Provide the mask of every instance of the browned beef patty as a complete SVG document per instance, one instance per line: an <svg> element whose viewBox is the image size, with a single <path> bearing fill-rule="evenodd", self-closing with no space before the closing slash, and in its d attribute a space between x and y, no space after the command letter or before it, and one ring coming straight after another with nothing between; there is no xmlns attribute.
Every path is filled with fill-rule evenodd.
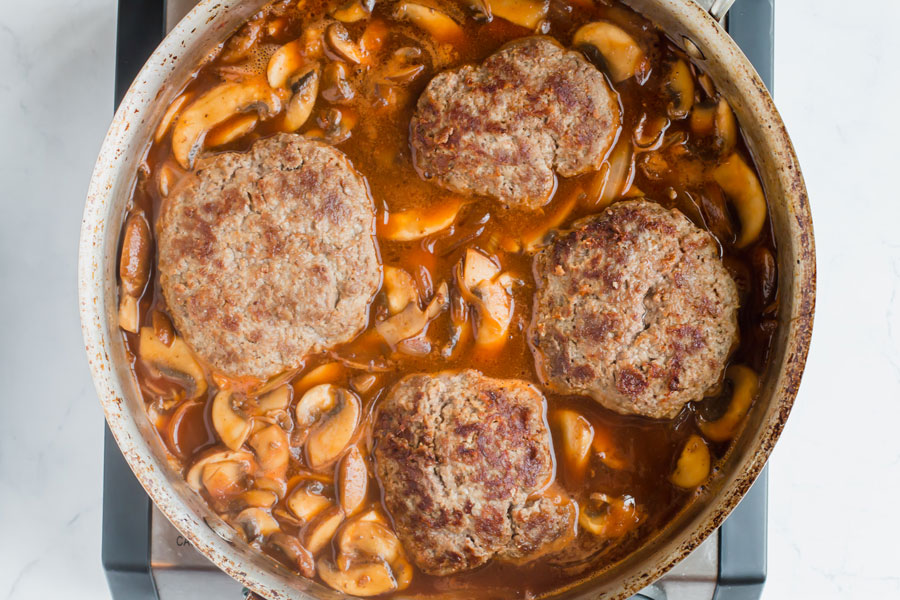
<svg viewBox="0 0 900 600"><path fill-rule="evenodd" d="M378 408L374 429L376 471L384 490L384 499L400 538L418 567L428 574L445 575L477 567L495 557L520 563L559 548L574 536L575 506L566 495L541 491L553 477L552 447L544 416L545 410L543 395L526 381L491 379L474 370L408 376L395 385Z"/></svg>
<svg viewBox="0 0 900 600"><path fill-rule="evenodd" d="M349 340L367 324L367 306L380 284L380 269L374 234L374 208L364 180L338 149L298 135L283 134L255 142L247 153L223 153L201 162L196 172L167 199L158 223L158 265L163 293L176 326L189 345L214 368L232 376L249 375L264 378L298 366L307 355Z"/></svg>
<svg viewBox="0 0 900 600"><path fill-rule="evenodd" d="M549 200L555 187L555 171L564 176L572 176L598 168L614 141L620 126L619 102L603 75L578 52L568 51L549 38L529 37L512 43L491 56L481 66L468 66L440 73L432 79L419 99L411 124L411 140L416 168L423 177L453 191L491 196L512 207L535 209Z"/></svg>
<svg viewBox="0 0 900 600"><path fill-rule="evenodd" d="M719 381L727 359L738 338L737 313L739 300L736 285L720 261L717 244L709 233L696 227L681 213L642 199L616 203L599 215L580 222L535 257L534 273L537 286L529 335L541 379L558 391L591 395L604 406L621 413L632 413L657 418L672 418L690 401L702 399L706 391Z"/></svg>

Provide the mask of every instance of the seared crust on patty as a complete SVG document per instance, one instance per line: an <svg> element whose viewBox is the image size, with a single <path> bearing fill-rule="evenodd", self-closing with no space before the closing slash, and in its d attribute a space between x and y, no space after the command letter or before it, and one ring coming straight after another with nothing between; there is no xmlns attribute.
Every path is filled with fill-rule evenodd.
<svg viewBox="0 0 900 600"><path fill-rule="evenodd" d="M618 100L602 74L579 53L566 50L551 38L531 37L515 41L488 58L479 66L468 66L440 73L432 79L419 99L411 124L410 134L415 166L421 175L452 191L491 196L512 207L534 209L548 202L555 187L554 171L564 176L572 176L599 168L619 130L620 114Z"/></svg>
<svg viewBox="0 0 900 600"><path fill-rule="evenodd" d="M717 244L709 233L696 227L681 213L642 199L616 203L599 215L580 222L534 258L534 274L537 288L528 336L542 380L559 392L589 394L608 409L658 418L673 418L687 402L703 399L706 391L720 380L727 359L738 338L737 312L739 300L736 285L719 258Z"/></svg>
<svg viewBox="0 0 900 600"><path fill-rule="evenodd" d="M526 381L491 379L474 370L407 376L395 385L378 408L374 430L376 471L384 490L384 498L399 537L418 567L428 574L445 575L477 567L495 556L505 560L523 562L559 548L574 535L575 506L565 494L542 492L553 476L552 447L544 416L545 410L543 395Z"/></svg>
<svg viewBox="0 0 900 600"><path fill-rule="evenodd" d="M380 284L380 268L374 234L374 209L365 182L343 153L325 144L298 135L282 134L256 142L246 153L222 153L199 164L197 171L166 200L158 224L160 284L175 325L190 346L215 369L230 375L265 378L300 365L307 355L349 340L367 324L367 306Z"/></svg>

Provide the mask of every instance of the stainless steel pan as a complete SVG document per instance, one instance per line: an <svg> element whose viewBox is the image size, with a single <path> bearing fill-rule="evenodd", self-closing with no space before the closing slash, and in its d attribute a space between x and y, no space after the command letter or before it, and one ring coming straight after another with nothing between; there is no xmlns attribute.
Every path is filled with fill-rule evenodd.
<svg viewBox="0 0 900 600"><path fill-rule="evenodd" d="M138 167L162 113L210 47L221 42L268 0L204 0L179 23L146 63L122 101L103 144L92 178L84 212L79 255L79 300L86 349L98 394L110 427L126 459L155 503L193 545L229 574L267 599L340 598L340 594L301 578L249 547L188 487L175 467L169 464L159 438L147 418L143 402L130 368L117 324L116 262L118 237ZM674 42L686 50L697 64L710 74L733 106L758 167L767 194L778 251L780 311L771 362L761 381L761 396L706 498L692 505L636 552L595 579L586 580L559 594L560 598L626 597L663 575L718 527L750 487L766 461L787 419L801 378L811 334L815 294L815 263L812 224L804 183L790 139L766 89L750 63L717 22L734 0L625 0L628 4L663 27Z"/></svg>

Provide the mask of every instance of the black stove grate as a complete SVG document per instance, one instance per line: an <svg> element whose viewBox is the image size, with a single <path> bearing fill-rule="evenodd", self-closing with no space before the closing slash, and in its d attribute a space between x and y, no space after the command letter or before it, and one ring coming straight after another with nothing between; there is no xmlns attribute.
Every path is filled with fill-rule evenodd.
<svg viewBox="0 0 900 600"><path fill-rule="evenodd" d="M152 504L122 456L108 427L105 427L102 534L102 561L113 600L159 600L151 566L150 548ZM717 532L719 545L718 576L714 600L756 600L760 598L766 577L768 474L765 468L754 486ZM115 88L116 107L141 67L165 35L166 0L118 0ZM738 0L727 16L727 30L751 61L769 90L773 90L774 52L774 0ZM649 588L632 599L665 600L664 591Z"/></svg>

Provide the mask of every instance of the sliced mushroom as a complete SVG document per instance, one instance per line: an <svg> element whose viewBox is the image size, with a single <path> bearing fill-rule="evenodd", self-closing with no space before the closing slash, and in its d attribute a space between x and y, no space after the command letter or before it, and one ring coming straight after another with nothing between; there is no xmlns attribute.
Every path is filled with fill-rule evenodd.
<svg viewBox="0 0 900 600"><path fill-rule="evenodd" d="M605 539L609 539L621 537L636 527L641 519L641 514L631 496L615 497L600 493L592 493L589 500L581 509L578 521L580 526L592 534Z"/></svg>
<svg viewBox="0 0 900 600"><path fill-rule="evenodd" d="M346 104L353 100L355 96L355 91L349 81L347 67L343 62L331 62L324 68L322 77L321 88L321 95L327 101L333 104Z"/></svg>
<svg viewBox="0 0 900 600"><path fill-rule="evenodd" d="M562 225L583 198L588 198L588 193L582 190L581 186L576 186L572 193L567 196L561 203L553 207L552 211L541 223L522 235L521 240L521 247L525 252L530 254L536 252L544 243L549 233L554 229ZM589 180L593 185L601 185L600 189L596 190L591 197L596 198L602 193L602 187L607 181L609 170L607 164L602 169L594 173ZM601 181L595 181L599 177Z"/></svg>
<svg viewBox="0 0 900 600"><path fill-rule="evenodd" d="M762 246L758 246L752 250L751 258L751 262L757 283L755 288L758 304L760 306L767 307L775 300L777 289L777 268L774 256L771 250Z"/></svg>
<svg viewBox="0 0 900 600"><path fill-rule="evenodd" d="M254 459L251 453L243 451L230 451L222 450L209 453L197 460L188 471L185 477L186 481L191 488L199 492L203 486L203 475L204 469L208 466L228 462L245 464L244 470L249 473L253 468Z"/></svg>
<svg viewBox="0 0 900 600"><path fill-rule="evenodd" d="M477 250L470 248L466 250L463 261L463 277L462 282L466 290L471 290L480 284L485 281L491 281L500 273L500 269L492 259Z"/></svg>
<svg viewBox="0 0 900 600"><path fill-rule="evenodd" d="M324 557L317 562L317 570L319 575L325 583L334 589L352 596L366 597L379 595L397 590L398 586L389 567L382 562L372 562L349 565L347 569L339 570L329 558Z"/></svg>
<svg viewBox="0 0 900 600"><path fill-rule="evenodd" d="M739 154L733 153L730 157L713 170L713 177L722 189L735 208L741 223L741 231L735 244L737 248L742 248L747 246L758 238L764 225L767 211L766 202L761 184L754 171Z"/></svg>
<svg viewBox="0 0 900 600"><path fill-rule="evenodd" d="M319 488L324 489L333 485L334 481L334 472L316 472L301 468L288 482L288 487L292 490L305 482L311 482L319 484Z"/></svg>
<svg viewBox="0 0 900 600"><path fill-rule="evenodd" d="M659 116L652 118L645 113L642 116L634 132L633 140L636 150L647 152L657 150L662 146L665 134L671 123L667 117Z"/></svg>
<svg viewBox="0 0 900 600"><path fill-rule="evenodd" d="M506 332L510 324L514 309L513 297L510 290L513 280L509 273L491 276L497 269L496 265L484 263L485 257L474 251L467 251L461 267L457 267L455 271L458 286L463 298L474 306L476 311L475 329L476 333L476 344L482 348L492 351L500 347L506 340Z"/></svg>
<svg viewBox="0 0 900 600"><path fill-rule="evenodd" d="M678 458L676 467L670 477L670 481L679 488L690 489L697 487L706 481L709 475L711 462L709 449L704 441L700 436L694 434L689 437Z"/></svg>
<svg viewBox="0 0 900 600"><path fill-rule="evenodd" d="M346 370L341 362L331 362L317 366L301 377L293 386L295 395L304 394L314 387L324 383L332 383L344 376ZM300 405L304 403L303 397L295 410L300 411ZM298 426L308 426L311 422L305 425L298 421ZM311 397L307 402L314 401ZM300 412L297 412L298 418L300 417ZM319 390L320 393L325 390Z"/></svg>
<svg viewBox="0 0 900 600"><path fill-rule="evenodd" d="M265 394L259 397L257 404L257 410L260 415L265 415L285 410L289 407L292 397L292 386L284 384Z"/></svg>
<svg viewBox="0 0 900 600"><path fill-rule="evenodd" d="M186 343L178 336L168 345L158 339L152 327L143 327L140 331L140 339L138 351L140 358L149 365L157 369L162 373L178 381L185 389L189 398L197 398L206 393L207 384L204 372Z"/></svg>
<svg viewBox="0 0 900 600"><path fill-rule="evenodd" d="M333 506L321 513L305 528L301 537L302 544L306 548L314 555L318 554L331 540L334 534L344 519L344 512L340 506Z"/></svg>
<svg viewBox="0 0 900 600"><path fill-rule="evenodd" d="M401 268L384 265L384 288L388 304L388 308L391 314L397 314L411 303L418 304L418 294L414 279L408 272Z"/></svg>
<svg viewBox="0 0 900 600"><path fill-rule="evenodd" d="M277 425L270 425L254 433L250 438L248 443L255 453L262 475L277 479L284 479L290 458L290 447L287 435L283 429Z"/></svg>
<svg viewBox="0 0 900 600"><path fill-rule="evenodd" d="M203 487L214 500L224 500L238 495L246 489L248 476L247 463L230 461L225 461L207 465L203 470L201 477Z"/></svg>
<svg viewBox="0 0 900 600"><path fill-rule="evenodd" d="M737 142L738 136L738 128L736 119L732 110L729 104L724 98L720 98L716 108L714 123L715 123L715 144L716 148L721 155L726 155L733 150Z"/></svg>
<svg viewBox="0 0 900 600"><path fill-rule="evenodd" d="M349 0L342 4L331 12L331 16L343 23L352 23L367 19L371 15L375 2L374 0Z"/></svg>
<svg viewBox="0 0 900 600"><path fill-rule="evenodd" d="M397 537L389 527L387 521L373 509L347 522L336 539L338 554L335 562L340 570L345 571L352 569L358 563L366 564L374 561L382 564L387 563L390 568L398 589L404 589L410 584L412 577L412 568Z"/></svg>
<svg viewBox="0 0 900 600"><path fill-rule="evenodd" d="M724 415L715 421L698 420L698 426L706 439L715 442L723 442L732 439L736 433L739 426L745 417L758 391L759 385L758 377L754 371L748 367L734 364L727 368L725 376L731 383L733 388L731 400Z"/></svg>
<svg viewBox="0 0 900 600"><path fill-rule="evenodd" d="M376 18L367 24L365 29L359 39L359 45L361 50L368 55L373 55L379 51L388 37L389 31L387 24L381 19Z"/></svg>
<svg viewBox="0 0 900 600"><path fill-rule="evenodd" d="M204 419L205 407L204 403L200 401L187 401L181 403L165 424L166 435L169 447L175 454L182 458L189 458L195 449L205 441L199 438L206 438L206 430L202 431L201 436L196 436L197 428L193 426L197 423L202 423Z"/></svg>
<svg viewBox="0 0 900 600"><path fill-rule="evenodd" d="M265 509L254 507L243 509L233 520L233 524L239 528L244 534L247 541L256 541L267 537L280 530L280 525Z"/></svg>
<svg viewBox="0 0 900 600"><path fill-rule="evenodd" d="M399 94L397 86L380 82L376 82L373 89L373 106L382 109L392 109L396 108L398 104ZM383 161L390 150L380 150L377 157Z"/></svg>
<svg viewBox="0 0 900 600"><path fill-rule="evenodd" d="M361 508L366 497L368 488L368 473L364 459L358 447L352 447L341 461L338 470L338 498L345 514L350 517Z"/></svg>
<svg viewBox="0 0 900 600"><path fill-rule="evenodd" d="M279 38L283 36L291 21L284 15L274 17L270 17L265 24L266 33L269 38Z"/></svg>
<svg viewBox="0 0 900 600"><path fill-rule="evenodd" d="M251 77L242 82L229 82L223 83L204 94L188 106L179 117L172 135L172 150L178 162L185 168L191 168L195 158L202 146L207 133L210 129L239 113L256 109L262 118L269 117L281 111L281 100L263 77Z"/></svg>
<svg viewBox="0 0 900 600"><path fill-rule="evenodd" d="M316 481L306 481L297 486L288 496L286 500L286 505L293 515L302 523L307 523L323 511L332 506L332 502L323 494L324 488L323 483Z"/></svg>
<svg viewBox="0 0 900 600"><path fill-rule="evenodd" d="M313 470L319 470L331 464L339 458L353 437L359 422L361 407L358 397L348 390L338 387L335 396L336 400L334 409L323 416L309 435L306 442L306 453L307 463Z"/></svg>
<svg viewBox="0 0 900 600"><path fill-rule="evenodd" d="M476 298L475 305L477 310L476 339L476 344L481 347L489 349L496 349L506 342L506 334L510 324L514 310L514 304L512 296L508 289L510 283L502 274L494 282L483 281L472 290L472 294Z"/></svg>
<svg viewBox="0 0 900 600"><path fill-rule="evenodd" d="M142 212L134 212L126 222L122 240L122 250L119 268L119 274L122 284L122 293L119 310L119 326L126 331L137 333L140 327L139 298L144 293L149 277L151 263L152 239L149 225Z"/></svg>
<svg viewBox="0 0 900 600"><path fill-rule="evenodd" d="M273 515L283 524L287 524L296 528L303 528L304 522L298 519L288 510L277 505L272 511Z"/></svg>
<svg viewBox="0 0 900 600"><path fill-rule="evenodd" d="M296 423L299 428L309 428L324 414L330 411L335 407L337 399L337 387L330 384L318 384L306 391L297 405L295 409L295 413ZM341 363L329 363L338 365Z"/></svg>
<svg viewBox="0 0 900 600"><path fill-rule="evenodd" d="M613 83L618 83L634 76L642 68L645 58L644 52L633 37L619 27L609 22L599 21L587 24L578 29L573 38L573 47L594 49L599 53Z"/></svg>
<svg viewBox="0 0 900 600"><path fill-rule="evenodd" d="M157 185L160 195L164 198L168 196L170 192L175 186L183 174L183 172L179 167L174 167L174 161L167 161L157 168Z"/></svg>
<svg viewBox="0 0 900 600"><path fill-rule="evenodd" d="M690 120L690 129L693 134L703 137L711 135L715 132L718 104L705 101L695 105L691 111Z"/></svg>
<svg viewBox="0 0 900 600"><path fill-rule="evenodd" d="M276 505L280 497L276 493L270 490L262 489L250 489L240 494L238 500L242 506L248 507L263 508L270 509Z"/></svg>
<svg viewBox="0 0 900 600"><path fill-rule="evenodd" d="M631 142L626 139L618 142L608 158L608 174L602 186L600 194L595 196L589 195L588 202L596 209L604 208L623 195L630 186L634 176L634 153Z"/></svg>
<svg viewBox="0 0 900 600"><path fill-rule="evenodd" d="M303 41L299 39L288 43L279 48L270 58L267 67L267 80L270 86L275 89L286 87L289 78L300 70L306 61L301 45Z"/></svg>
<svg viewBox="0 0 900 600"><path fill-rule="evenodd" d="M152 247L153 243L149 225L142 211L136 211L130 215L125 224L122 243L122 253L119 272L123 290L126 294L137 297L144 292L149 276Z"/></svg>
<svg viewBox="0 0 900 600"><path fill-rule="evenodd" d="M225 145L234 141L251 132L256 126L259 120L258 116L254 114L241 114L232 118L210 130L206 137L205 144L207 148L214 148Z"/></svg>
<svg viewBox="0 0 900 600"><path fill-rule="evenodd" d="M695 93L695 84L690 68L685 60L678 58L667 65L663 81L663 89L670 100L667 107L667 113L670 119L677 120L686 118L690 113L693 106Z"/></svg>
<svg viewBox="0 0 900 600"><path fill-rule="evenodd" d="M156 309L151 312L151 324L155 335L158 340L167 346L171 346L175 339L174 327L168 316L160 310Z"/></svg>
<svg viewBox="0 0 900 600"><path fill-rule="evenodd" d="M411 47L404 47L395 51L385 66L382 75L387 81L397 84L408 84L415 80L424 70L425 66L420 62L422 53L419 48Z"/></svg>
<svg viewBox="0 0 900 600"><path fill-rule="evenodd" d="M554 441L558 442L562 452L565 471L572 483L576 483L582 480L589 461L594 435L594 428L586 418L570 408L554 412L552 420L556 435Z"/></svg>
<svg viewBox="0 0 900 600"><path fill-rule="evenodd" d="M322 19L305 26L300 38L300 46L302 55L308 59L317 59L325 57L325 32L332 21L329 19Z"/></svg>
<svg viewBox="0 0 900 600"><path fill-rule="evenodd" d="M733 224L727 208L727 202L721 188L715 184L711 183L703 187L699 195L699 206L706 225L719 241L723 243L734 243L735 235Z"/></svg>
<svg viewBox="0 0 900 600"><path fill-rule="evenodd" d="M211 410L211 418L213 426L223 443L232 450L239 450L250 434L252 426L251 420L236 410L234 404L235 396L230 390L221 390L214 398Z"/></svg>
<svg viewBox="0 0 900 600"><path fill-rule="evenodd" d="M355 519L346 524L341 531L337 539L337 545L339 552L337 562L338 566L344 568L361 557L366 558L376 558L391 564L402 552L402 547L398 539L385 523L379 520Z"/></svg>
<svg viewBox="0 0 900 600"><path fill-rule="evenodd" d="M484 4L488 14L498 16L522 27L532 30L536 30L538 26L547 16L549 3L542 0L483 0Z"/></svg>
<svg viewBox="0 0 900 600"><path fill-rule="evenodd" d="M472 294L468 293L464 296L462 290L455 288L451 290L450 303L450 317L451 327L450 338L443 348L441 349L441 353L444 358L451 358L464 347L466 346L471 336L472 329L469 325L468 321L470 313L467 297Z"/></svg>
<svg viewBox="0 0 900 600"><path fill-rule="evenodd" d="M449 299L449 288L445 281L440 286L424 311L420 309L416 303L411 303L401 312L387 319L376 324L376 330L387 343L394 349L399 342L416 336L423 332L428 323L435 318L448 307Z"/></svg>
<svg viewBox="0 0 900 600"><path fill-rule="evenodd" d="M305 124L313 110L318 95L319 83L319 76L317 68L310 68L309 70L301 73L291 79L290 88L293 93L286 109L284 119L284 127L286 131L292 132L296 131Z"/></svg>
<svg viewBox="0 0 900 600"><path fill-rule="evenodd" d="M368 392L378 382L378 376L373 373L361 373L363 374L356 375L350 378L350 384L352 389L361 394Z"/></svg>
<svg viewBox="0 0 900 600"><path fill-rule="evenodd" d="M277 549L296 566L297 570L304 576L310 578L314 577L316 571L314 559L311 552L302 546L299 540L295 537L279 531L270 535L267 541L267 545Z"/></svg>
<svg viewBox="0 0 900 600"><path fill-rule="evenodd" d="M356 124L358 119L356 113L352 110L348 108L344 108L330 107L320 112L317 118L317 122L321 128L324 136L330 143L337 144L344 141L350 137L352 129Z"/></svg>
<svg viewBox="0 0 900 600"><path fill-rule="evenodd" d="M404 556L398 556L390 566L397 585L397 590L400 591L405 590L412 583L413 571L412 566L408 559Z"/></svg>
<svg viewBox="0 0 900 600"><path fill-rule="evenodd" d="M449 198L440 204L388 214L385 223L379 227L379 236L385 240L394 241L410 241L417 240L436 233L452 226L465 202L459 198Z"/></svg>
<svg viewBox="0 0 900 600"><path fill-rule="evenodd" d="M715 86L710 75L706 73L700 73L697 78L698 82L699 83L707 98L714 98L716 94Z"/></svg>
<svg viewBox="0 0 900 600"><path fill-rule="evenodd" d="M411 356L426 356L431 353L432 349L431 341L425 335L421 334L420 335L403 340L397 343L396 349L399 353Z"/></svg>
<svg viewBox="0 0 900 600"><path fill-rule="evenodd" d="M258 13L237 30L225 43L219 56L223 62L232 64L244 60L258 44L263 31L264 18L262 13Z"/></svg>
<svg viewBox="0 0 900 600"><path fill-rule="evenodd" d="M603 464L612 469L619 470L625 469L627 465L626 461L621 457L617 451L609 433L601 427L595 427L591 446L594 452Z"/></svg>
<svg viewBox="0 0 900 600"><path fill-rule="evenodd" d="M450 17L444 13L434 8L402 0L397 6L393 17L400 19L407 19L433 36L437 41L453 43L461 41L464 36L462 28Z"/></svg>
<svg viewBox="0 0 900 600"><path fill-rule="evenodd" d="M394 83L402 85L412 83L425 69L424 65L420 64L407 64L388 71L385 75L386 79Z"/></svg>
<svg viewBox="0 0 900 600"><path fill-rule="evenodd" d="M254 486L257 490L264 491L268 491L273 493L280 499L285 496L287 489L286 481L282 478L276 479L270 477L256 476L254 482Z"/></svg>
<svg viewBox="0 0 900 600"><path fill-rule="evenodd" d="M364 53L357 44L350 39L349 33L344 25L340 23L332 23L328 28L326 32L326 39L329 45L340 58L354 64L360 64L364 61L366 57Z"/></svg>
<svg viewBox="0 0 900 600"><path fill-rule="evenodd" d="M154 142L159 143L166 134L180 111L191 98L191 94L185 93L174 99L167 109L160 121L154 134Z"/></svg>
<svg viewBox="0 0 900 600"><path fill-rule="evenodd" d="M197 461L188 472L186 479L191 487L196 490L204 489L216 501L223 501L237 496L247 489L247 480L256 467L251 454L243 452L216 452Z"/></svg>

